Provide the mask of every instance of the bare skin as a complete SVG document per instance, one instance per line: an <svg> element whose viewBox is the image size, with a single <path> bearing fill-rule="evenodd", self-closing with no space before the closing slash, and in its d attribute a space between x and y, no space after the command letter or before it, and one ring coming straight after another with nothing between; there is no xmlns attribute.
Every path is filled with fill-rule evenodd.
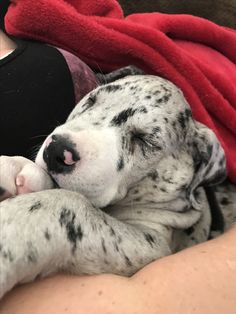
<svg viewBox="0 0 236 314"><path fill-rule="evenodd" d="M15 50L17 46L2 30L0 30L0 58L1 58Z"/></svg>
<svg viewBox="0 0 236 314"><path fill-rule="evenodd" d="M236 289L236 226L233 226L230 230L218 238L185 250L174 255L163 258L148 265L131 278L127 278L111 275L89 276L78 277L66 275L59 275L16 288L3 299L0 304L0 314L64 314L86 314L154 314L158 313L173 314L191 313L198 314L206 313L210 314L235 313L236 303L235 293Z"/></svg>

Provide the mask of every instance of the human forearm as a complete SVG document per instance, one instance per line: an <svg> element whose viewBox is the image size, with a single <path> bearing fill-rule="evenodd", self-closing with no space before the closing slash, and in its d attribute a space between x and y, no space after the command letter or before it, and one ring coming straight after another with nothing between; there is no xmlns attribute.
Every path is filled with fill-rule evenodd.
<svg viewBox="0 0 236 314"><path fill-rule="evenodd" d="M177 314L188 313L205 313L209 314L228 313L235 313L236 305L235 293L236 289L236 225L227 232L222 236L211 241L206 242L163 259L149 265L135 275L132 280L136 283L137 289L141 289L142 304L146 303L146 306L150 308L149 311L142 313L173 313Z"/></svg>
<svg viewBox="0 0 236 314"><path fill-rule="evenodd" d="M116 314L129 314L133 313L142 314L150 314L159 313L163 314L202 313L213 314L224 313L235 313L236 303L235 295L236 287L236 248L235 244L236 234L236 228L234 227L222 237L199 245L171 256L162 259L149 265L129 279L111 275L77 277L63 276L58 276L15 289L1 302L0 314L56 314L69 313L78 314L101 314L109 313Z"/></svg>

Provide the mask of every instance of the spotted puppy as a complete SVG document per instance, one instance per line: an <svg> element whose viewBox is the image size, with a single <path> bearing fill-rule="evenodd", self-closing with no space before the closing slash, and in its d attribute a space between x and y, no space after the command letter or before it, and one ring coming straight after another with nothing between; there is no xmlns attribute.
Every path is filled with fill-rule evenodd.
<svg viewBox="0 0 236 314"><path fill-rule="evenodd" d="M155 76L138 74L125 77L98 87L82 99L67 119L66 123L56 128L47 138L38 153L35 164L20 157L1 157L1 194L6 196L35 191L47 188L46 190L9 198L0 203L1 234L0 241L0 263L1 267L0 292L1 297L16 284L32 281L38 276L45 276L61 271L66 271L76 274L87 274L110 273L129 276L150 262L194 244L208 239L211 221L211 216L203 185L211 185L221 181L225 177L226 171L224 152L213 132L201 124L193 120L190 108L181 91L174 85L165 79ZM111 80L119 75L115 74L106 78ZM55 184L58 188L51 189Z"/></svg>

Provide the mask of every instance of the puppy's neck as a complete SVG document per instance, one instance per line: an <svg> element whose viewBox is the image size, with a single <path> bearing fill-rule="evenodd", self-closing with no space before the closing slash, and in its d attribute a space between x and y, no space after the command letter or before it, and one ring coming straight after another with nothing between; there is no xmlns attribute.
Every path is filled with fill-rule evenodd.
<svg viewBox="0 0 236 314"><path fill-rule="evenodd" d="M158 165L157 170L152 171L148 176L131 188L125 198L112 206L108 206L104 211L120 220L134 225L145 226L153 229L160 230L160 228L167 228L167 226L175 228L188 228L198 221L202 212L193 209L187 192L187 188L191 183L194 171L192 158L186 153L182 152L178 159L174 156L170 156L162 160Z"/></svg>
<svg viewBox="0 0 236 314"><path fill-rule="evenodd" d="M185 152L181 152L178 156L170 155L164 158L158 163L157 168L149 173L148 176L139 182L129 190L125 198L111 207L130 208L155 209L171 210L169 211L182 212L188 210L190 207L190 203L187 198L186 191L192 180L194 172L193 161L189 154Z"/></svg>

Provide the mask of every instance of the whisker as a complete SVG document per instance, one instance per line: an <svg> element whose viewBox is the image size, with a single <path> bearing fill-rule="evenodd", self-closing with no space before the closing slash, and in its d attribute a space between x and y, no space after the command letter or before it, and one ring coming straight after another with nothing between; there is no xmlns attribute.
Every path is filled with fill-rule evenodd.
<svg viewBox="0 0 236 314"><path fill-rule="evenodd" d="M34 145L31 149L30 147L29 153L29 157L31 161L32 160L34 161L39 150L43 143L42 141L40 144L38 144Z"/></svg>
<svg viewBox="0 0 236 314"><path fill-rule="evenodd" d="M47 134L41 134L43 135L38 135L30 137L30 139L41 138L42 137L46 137L49 135Z"/></svg>

